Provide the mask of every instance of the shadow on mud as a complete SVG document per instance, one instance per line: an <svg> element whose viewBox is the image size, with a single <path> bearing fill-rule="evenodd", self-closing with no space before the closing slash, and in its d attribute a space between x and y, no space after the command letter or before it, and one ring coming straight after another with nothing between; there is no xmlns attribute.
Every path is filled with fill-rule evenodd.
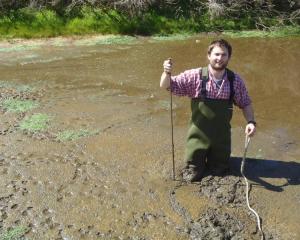
<svg viewBox="0 0 300 240"><path fill-rule="evenodd" d="M278 160L264 159L247 158L245 166L245 174L248 179L257 183L269 190L279 192L283 191L285 186L292 185L296 185L300 184L300 164L296 162L287 162ZM241 157L231 157L231 167L233 174L237 176L241 176L240 172L240 168L242 159ZM261 178L269 178L286 179L286 183L279 185L273 185Z"/></svg>

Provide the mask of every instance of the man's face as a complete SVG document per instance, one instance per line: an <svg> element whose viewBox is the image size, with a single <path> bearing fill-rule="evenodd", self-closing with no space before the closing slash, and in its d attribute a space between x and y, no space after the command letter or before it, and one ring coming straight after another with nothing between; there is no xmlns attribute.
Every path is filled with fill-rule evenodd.
<svg viewBox="0 0 300 240"><path fill-rule="evenodd" d="M208 54L208 59L210 64L212 68L219 71L225 69L228 63L230 58L229 59L228 51L227 49L223 47L215 46L212 50L210 54L209 56Z"/></svg>

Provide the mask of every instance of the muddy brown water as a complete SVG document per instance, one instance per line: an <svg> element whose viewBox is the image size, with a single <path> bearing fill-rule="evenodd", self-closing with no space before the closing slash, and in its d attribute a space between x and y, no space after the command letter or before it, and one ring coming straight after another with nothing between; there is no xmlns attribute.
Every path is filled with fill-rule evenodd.
<svg viewBox="0 0 300 240"><path fill-rule="evenodd" d="M246 207L244 184L239 172L244 143L243 128L245 124L241 112L236 107L232 127L232 173L226 177L206 176L200 184L184 185L176 188L178 181L172 181L172 161L171 157L169 95L158 87L164 58L172 57L176 74L185 69L206 65L206 48L212 37L197 36L185 40L177 41L152 41L146 38L139 39L133 44L102 45L93 43L77 46L75 40L63 44L24 42L1 44L0 59L1 83L9 83L10 92L1 86L1 99L14 92L14 87L27 85L35 89L25 96L39 102L39 107L23 114L1 111L0 164L0 232L19 226L29 227L25 239L253 239L260 239L255 220ZM250 143L246 173L252 184L250 202L262 218L267 239L300 240L299 220L300 192L300 176L299 123L300 101L299 38L265 39L230 39L233 46L233 55L229 66L244 78L253 101L258 125L257 133ZM174 98L174 111L175 156L177 173L184 164L183 160L184 144L189 111L189 100L182 98ZM23 117L42 112L51 116L48 130L35 134L25 133L17 127ZM73 141L60 142L54 137L62 130L97 130L98 134L84 137ZM14 96L18 98L21 94L17 92Z"/></svg>

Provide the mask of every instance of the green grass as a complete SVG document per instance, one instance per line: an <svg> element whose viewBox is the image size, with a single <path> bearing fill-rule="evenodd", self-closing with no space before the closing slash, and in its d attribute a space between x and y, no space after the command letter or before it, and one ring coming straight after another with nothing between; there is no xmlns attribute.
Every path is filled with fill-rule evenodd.
<svg viewBox="0 0 300 240"><path fill-rule="evenodd" d="M259 37L263 38L265 37L276 38L292 36L300 36L300 28L296 26L287 26L285 27L273 27L268 31L259 31L255 30L249 31L228 31L224 32L224 34L234 38L244 38Z"/></svg>
<svg viewBox="0 0 300 240"><path fill-rule="evenodd" d="M26 130L32 132L37 132L45 130L48 128L48 124L50 120L50 117L46 114L44 114L38 113L26 118L20 122L20 129L22 130Z"/></svg>
<svg viewBox="0 0 300 240"><path fill-rule="evenodd" d="M18 112L18 113L22 112L26 112L35 108L38 107L39 104L38 103L31 100L25 100L11 99L7 99L2 102L2 107L8 111L11 112Z"/></svg>
<svg viewBox="0 0 300 240"><path fill-rule="evenodd" d="M12 11L6 16L0 16L0 38L8 39L11 38L35 38L44 37L67 36L91 34L100 34L143 35L151 36L155 35L166 36L176 34L188 34L204 32L213 32L232 31L226 33L233 36L250 37L257 35L263 37L268 36L277 37L295 35L300 36L299 25L297 25L279 30L274 27L280 23L276 17L264 18L263 22L271 30L267 32L261 31L247 31L255 28L255 21L251 14L238 18L223 17L212 19L210 15L205 11L198 16L189 18L159 15L157 12L151 11L139 16L130 16L112 9L106 10L97 8L83 7L75 14L71 15L59 15L54 11L45 9L39 11L27 8L16 11ZM125 38L113 38L111 39L97 42L103 44L123 43ZM18 46L14 51L26 50L27 46ZM231 32L234 31L243 31L247 32ZM3 47L0 51L6 51Z"/></svg>
<svg viewBox="0 0 300 240"><path fill-rule="evenodd" d="M65 130L61 132L57 135L57 139L64 142L65 141L73 141L83 137L86 137L98 134L100 132L98 131L90 131L85 129L81 129L79 130Z"/></svg>
<svg viewBox="0 0 300 240"><path fill-rule="evenodd" d="M21 240L25 238L23 238L24 234L28 231L28 228L22 226L18 226L18 227L13 228L10 230L8 230L8 231L1 234L0 235L0 239L3 240Z"/></svg>

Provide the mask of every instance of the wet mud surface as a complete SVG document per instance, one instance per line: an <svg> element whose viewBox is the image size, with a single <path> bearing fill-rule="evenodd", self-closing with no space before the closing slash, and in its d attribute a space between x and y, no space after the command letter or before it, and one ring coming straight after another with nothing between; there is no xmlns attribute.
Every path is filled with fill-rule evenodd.
<svg viewBox="0 0 300 240"><path fill-rule="evenodd" d="M23 239L64 239L113 239L144 240L161 239L224 240L261 239L254 215L247 209L245 195L245 183L239 171L243 149L243 116L236 108L232 126L233 145L232 149L231 172L225 176L214 176L208 173L199 183L189 184L171 180L172 166L170 142L170 122L168 94L158 88L162 60L170 56L174 56L177 71L205 62L205 55L191 61L189 57L195 48L204 52L210 39L203 38L196 43L195 39L165 42L154 42L141 39L133 44L100 45L91 43L82 45L64 43L40 47L16 49L6 44L2 54L0 97L0 236L20 226L24 227ZM291 69L295 64L294 51L300 43L296 38L292 43L287 40L252 40L251 44L256 45L261 54L257 56L256 51L250 56L238 55L250 44L244 40L232 40L236 51L231 65L245 77L254 102L259 126L256 137L251 141L246 166L246 175L251 183L250 204L261 216L266 240L294 240L300 238L298 226L299 216L297 212L300 202L300 163L298 119L299 115L299 105L289 108L291 102L300 101L300 94L293 89L298 88L300 83L290 84L295 73L286 76L286 89L281 89L276 65L268 65L268 56L281 61L290 61ZM176 176L184 165L182 158L190 104L186 99L176 98L173 105L174 109ZM22 121L36 114L48 114L49 120L46 127L38 131L22 129ZM39 104L33 109L21 112L11 111L3 103L6 99L29 100ZM271 68L267 72L276 72L272 75L273 85L264 83L263 70ZM282 53L266 46L290 46ZM76 132L68 138L59 138L63 134ZM279 94L277 98L269 99L272 94ZM265 68L260 70L261 64L265 64Z"/></svg>
<svg viewBox="0 0 300 240"><path fill-rule="evenodd" d="M173 208L184 220L185 224L185 228L179 230L182 232L187 233L190 239L260 239L261 235L257 226L255 216L250 214L246 205L245 204L245 183L243 178L229 173L229 175L223 176L213 176L209 174L205 177L199 183L195 184L193 191L196 197L201 199L205 202L205 207L197 216L193 216L189 213L189 209L196 206L185 207L176 199L176 190L188 183L181 183L184 185L179 185L171 193L171 204ZM275 237L275 233L264 231L264 239L279 239L279 235ZM209 199L209 203L208 201L203 199Z"/></svg>

